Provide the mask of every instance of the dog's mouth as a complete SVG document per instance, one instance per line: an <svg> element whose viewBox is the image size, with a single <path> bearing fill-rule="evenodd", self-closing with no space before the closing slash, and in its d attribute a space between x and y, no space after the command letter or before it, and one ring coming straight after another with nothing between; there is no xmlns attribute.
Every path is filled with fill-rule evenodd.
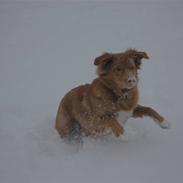
<svg viewBox="0 0 183 183"><path fill-rule="evenodd" d="M128 84L126 88L129 90L134 88L137 84L136 83L134 84Z"/></svg>
<svg viewBox="0 0 183 183"><path fill-rule="evenodd" d="M137 86L137 82L136 84L131 84L126 86L125 88L121 89L122 93L128 92Z"/></svg>

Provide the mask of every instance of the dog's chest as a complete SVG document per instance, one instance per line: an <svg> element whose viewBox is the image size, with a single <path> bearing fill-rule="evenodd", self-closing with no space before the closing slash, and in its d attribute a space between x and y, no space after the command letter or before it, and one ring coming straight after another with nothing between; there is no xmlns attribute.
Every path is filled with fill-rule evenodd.
<svg viewBox="0 0 183 183"><path fill-rule="evenodd" d="M115 100L111 99L98 101L97 101L96 105L97 103L97 111L100 110L105 112L106 111L110 111L112 113L120 112L120 111L124 109L124 110L128 110L127 112L125 111L122 112L123 117L124 116L128 116L132 113L131 110L133 110L133 109L137 102L137 100L134 100L133 96L129 95L131 94L127 94L125 95L124 93L124 95L119 98L118 98Z"/></svg>
<svg viewBox="0 0 183 183"><path fill-rule="evenodd" d="M122 126L125 125L126 121L132 116L133 112L134 111L121 111L117 113L118 115L118 121ZM99 132L95 132L95 136L101 137L99 136L105 136L113 134L112 129L107 127L108 128L103 128L106 130L100 131L99 129Z"/></svg>

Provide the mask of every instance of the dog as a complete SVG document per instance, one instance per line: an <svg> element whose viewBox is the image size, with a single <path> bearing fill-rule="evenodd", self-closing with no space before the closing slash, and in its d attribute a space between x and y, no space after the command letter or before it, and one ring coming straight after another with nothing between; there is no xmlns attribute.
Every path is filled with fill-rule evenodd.
<svg viewBox="0 0 183 183"><path fill-rule="evenodd" d="M97 77L92 83L79 86L73 89L66 94L61 101L57 112L55 128L62 138L70 136L74 130L79 129L78 133L83 133L87 135L96 136L111 134L118 137L124 133L124 129L123 125L128 118L135 117L133 118L148 116L155 120L161 128L167 129L170 125L160 114L150 107L141 106L138 102L139 97L138 84L138 71L140 68L142 59L149 59L149 58L146 52L138 51L134 49L129 49L121 53L105 53L95 59L94 64L97 68ZM124 118L121 124L118 120L118 112L122 112Z"/></svg>

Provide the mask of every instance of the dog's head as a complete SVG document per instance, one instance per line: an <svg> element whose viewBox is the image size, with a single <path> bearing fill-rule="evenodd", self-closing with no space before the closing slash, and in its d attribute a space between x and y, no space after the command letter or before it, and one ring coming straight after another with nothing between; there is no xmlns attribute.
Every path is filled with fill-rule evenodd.
<svg viewBox="0 0 183 183"><path fill-rule="evenodd" d="M133 88L137 85L138 81L138 74L137 72L141 65L141 61L144 57L144 59L148 59L149 58L147 54L145 52L141 52L133 49L129 49L123 53L111 54L113 53L105 53L102 55L96 58L94 62L94 65L98 66L97 71L97 73L100 78L121 90L127 89L128 90Z"/></svg>

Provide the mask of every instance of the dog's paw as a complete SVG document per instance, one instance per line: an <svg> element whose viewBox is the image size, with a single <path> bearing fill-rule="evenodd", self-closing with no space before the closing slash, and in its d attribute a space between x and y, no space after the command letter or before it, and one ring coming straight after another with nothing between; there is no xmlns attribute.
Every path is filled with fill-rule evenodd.
<svg viewBox="0 0 183 183"><path fill-rule="evenodd" d="M124 133L119 136L118 139L122 141L124 141L124 142L129 140L129 135L125 130Z"/></svg>
<svg viewBox="0 0 183 183"><path fill-rule="evenodd" d="M113 123L113 125L111 125L111 128L115 136L118 137L123 134L124 134L124 129L121 125L117 123Z"/></svg>
<svg viewBox="0 0 183 183"><path fill-rule="evenodd" d="M169 129L171 127L170 123L166 120L163 121L159 123L159 124L162 129Z"/></svg>
<svg viewBox="0 0 183 183"><path fill-rule="evenodd" d="M118 136L116 136L113 132L110 136L110 138L115 140L116 141L121 141L125 142L129 140L129 136L125 130L123 133L124 134L122 134Z"/></svg>

